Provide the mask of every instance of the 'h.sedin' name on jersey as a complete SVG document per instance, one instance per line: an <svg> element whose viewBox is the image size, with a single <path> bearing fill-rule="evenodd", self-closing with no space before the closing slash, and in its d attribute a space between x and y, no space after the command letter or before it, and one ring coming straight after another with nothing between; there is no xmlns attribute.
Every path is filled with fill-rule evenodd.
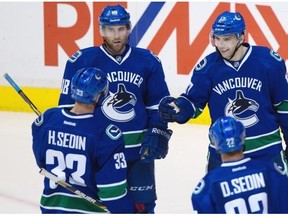
<svg viewBox="0 0 288 216"><path fill-rule="evenodd" d="M55 145L66 148L82 150L85 151L86 147L86 137L78 135L62 132L58 131L50 130L48 132L48 144Z"/></svg>
<svg viewBox="0 0 288 216"><path fill-rule="evenodd" d="M214 91L220 95L226 91L229 90L237 88L250 88L260 92L261 91L262 83L260 80L254 78L246 77L235 77L237 78L233 78L226 80L222 81L222 83L218 83L213 89L213 91Z"/></svg>

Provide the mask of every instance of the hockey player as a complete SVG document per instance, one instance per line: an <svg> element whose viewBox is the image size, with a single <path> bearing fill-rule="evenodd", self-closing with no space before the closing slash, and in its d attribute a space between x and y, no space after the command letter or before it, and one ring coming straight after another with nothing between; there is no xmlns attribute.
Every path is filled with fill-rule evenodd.
<svg viewBox="0 0 288 216"><path fill-rule="evenodd" d="M130 16L128 12L120 5L108 6L104 8L99 18L100 27L100 34L102 35L104 42L100 47L96 46L83 49L76 52L67 62L63 77L62 90L59 101L59 105L64 106L69 106L74 102L69 96L69 89L70 81L75 71L80 68L89 66L98 67L106 73L109 81L109 94L102 103L101 111L122 130L124 137L126 149L125 152L128 163L128 183L130 192L134 196L135 205L139 212L154 213L155 202L156 198L155 180L154 159L158 159L165 158L168 151L168 142L173 132L167 128L167 123L159 119L158 111L158 105L162 97L169 95L161 62L151 51L141 48L131 47L128 43L131 29Z"/></svg>
<svg viewBox="0 0 288 216"><path fill-rule="evenodd" d="M196 65L191 78L191 82L186 91L177 98L169 97L164 97L159 105L159 113L162 119L168 122L186 123L191 118L197 118L202 112L206 105L208 105L212 124L221 116L230 116L242 122L246 129L247 136L245 142L246 148L244 154L252 158L260 158L277 162L279 166L284 166L282 154L282 141L280 133L280 126L287 146L288 142L288 75L286 71L285 61L274 51L262 46L252 46L247 43L244 43L246 27L244 20L241 14L237 12L229 12L225 11L218 16L212 27L212 31L210 36L212 45L216 47L216 51L207 56ZM214 144L209 144L208 172L221 164L220 156L216 153ZM286 145L285 156L287 161L288 153L288 149Z"/></svg>
<svg viewBox="0 0 288 216"><path fill-rule="evenodd" d="M211 127L209 131L209 135L212 143L217 151L221 154L221 158L223 162L221 166L209 172L197 185L192 195L192 201L193 209L200 213L205 213L250 214L288 213L288 207L287 203L288 197L288 179L284 170L275 163L244 157L243 152L245 136L245 129L242 123L231 117L224 116L218 119Z"/></svg>
<svg viewBox="0 0 288 216"><path fill-rule="evenodd" d="M97 68L87 67L77 71L71 81L71 94L76 103L70 108L51 108L33 122L32 126L33 144L33 150L37 164L40 168L44 168L57 176L90 197L97 199L105 205L111 213L134 213L136 210L131 198L127 192L127 164L124 153L124 143L123 136L120 129L115 125L101 112L94 113L94 109L102 110L99 105L101 101L108 92L108 81L105 74ZM45 177L43 194L41 200L41 209L42 213L93 213L102 212L104 211L69 191L65 188L46 178Z"/></svg>

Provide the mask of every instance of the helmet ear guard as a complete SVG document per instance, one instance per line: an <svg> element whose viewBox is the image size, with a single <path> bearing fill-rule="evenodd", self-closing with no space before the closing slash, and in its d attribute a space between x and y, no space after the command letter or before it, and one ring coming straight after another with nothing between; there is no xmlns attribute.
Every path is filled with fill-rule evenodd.
<svg viewBox="0 0 288 216"><path fill-rule="evenodd" d="M214 124L210 127L209 131L209 135L211 142L219 153L227 153L236 151L243 150L245 138L245 128L243 124L239 121L238 121L231 117L225 116L224 116L215 121Z"/></svg>

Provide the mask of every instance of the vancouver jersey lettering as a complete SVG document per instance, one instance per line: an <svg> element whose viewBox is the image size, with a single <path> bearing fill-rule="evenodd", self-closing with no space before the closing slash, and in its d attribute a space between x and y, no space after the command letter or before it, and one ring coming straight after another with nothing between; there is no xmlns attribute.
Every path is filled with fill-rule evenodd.
<svg viewBox="0 0 288 216"><path fill-rule="evenodd" d="M229 90L240 88L250 88L257 91L261 92L262 83L263 82L259 80L254 78L246 77L235 77L237 78L233 78L226 80L222 81L222 83L218 83L217 85L213 87L213 91L214 91L220 95L224 92L228 91Z"/></svg>

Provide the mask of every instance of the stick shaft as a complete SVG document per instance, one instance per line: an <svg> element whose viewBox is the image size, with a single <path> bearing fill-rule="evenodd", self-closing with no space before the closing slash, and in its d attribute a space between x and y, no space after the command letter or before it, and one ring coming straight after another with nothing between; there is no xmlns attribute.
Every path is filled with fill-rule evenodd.
<svg viewBox="0 0 288 216"><path fill-rule="evenodd" d="M15 90L22 98L31 108L39 117L42 114L33 103L22 90L9 75L10 74L5 73L4 76L4 77Z"/></svg>
<svg viewBox="0 0 288 216"><path fill-rule="evenodd" d="M109 212L107 208L101 203L89 196L80 191L71 185L64 181L59 178L50 172L43 168L41 168L40 173L42 175L53 181L70 191L76 194L82 198L96 206L101 209L107 212Z"/></svg>

